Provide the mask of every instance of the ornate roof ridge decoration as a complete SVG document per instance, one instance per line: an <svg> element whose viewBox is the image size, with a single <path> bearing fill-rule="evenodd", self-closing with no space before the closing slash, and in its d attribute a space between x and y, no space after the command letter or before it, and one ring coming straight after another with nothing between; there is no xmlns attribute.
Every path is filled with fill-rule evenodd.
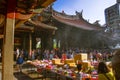
<svg viewBox="0 0 120 80"><path fill-rule="evenodd" d="M77 12L76 10L76 15L68 15L65 13L64 12L64 11L61 13L54 10L53 9L52 14L53 18L61 22L69 25L74 26L78 28L81 28L87 30L101 30L102 29L101 26L95 25L90 23L84 19L83 20L82 14L82 10L81 12Z"/></svg>
<svg viewBox="0 0 120 80"><path fill-rule="evenodd" d="M63 10L61 14L61 12L56 12L58 11L53 10L53 13L55 13L62 18L73 20L76 20L83 19L82 14L83 11L79 12L78 11L74 12L77 14L75 15L70 15L66 14Z"/></svg>
<svg viewBox="0 0 120 80"><path fill-rule="evenodd" d="M57 30L57 28L46 24L42 23L39 21L34 21L30 19L28 21L36 26L38 26L42 28L47 29Z"/></svg>

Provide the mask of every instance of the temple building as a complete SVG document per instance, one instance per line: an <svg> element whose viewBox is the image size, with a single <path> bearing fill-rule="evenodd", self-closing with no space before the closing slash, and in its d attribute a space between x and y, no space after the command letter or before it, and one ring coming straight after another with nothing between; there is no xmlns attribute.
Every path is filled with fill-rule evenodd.
<svg viewBox="0 0 120 80"><path fill-rule="evenodd" d="M97 46L99 44L95 44L99 42L92 41L96 38L97 39L93 34L96 32L100 31L102 29L100 25L97 22L94 24L89 23L88 21L84 19L82 15L82 11L80 12L75 11L76 15L67 15L66 13L62 12L58 12L52 9L52 6L50 6L46 9L40 9L39 12L34 10L34 15L28 14L30 15L21 15L17 18L21 18L16 20L15 24L16 24L15 30L14 41L14 48L18 47L21 49L25 49L29 51L36 48L38 38L41 39L41 47L43 50L47 48L48 49L52 49L53 47L54 41L52 40L56 40L57 44L56 44L57 46L55 47L59 47L60 46L62 48L67 47L68 49L68 45L70 47L77 47L88 48L96 45ZM2 22L1 25L1 30L0 28L1 36L0 43L2 46L3 38L3 31ZM3 16L0 17L3 19L5 19L1 17ZM1 46L0 46L1 48L3 47ZM85 44L87 43L88 45ZM24 13L23 11L22 13ZM30 40L31 38L31 42ZM31 48L30 46L31 44Z"/></svg>
<svg viewBox="0 0 120 80"><path fill-rule="evenodd" d="M55 33L53 37L52 36L53 44L55 40L56 46L51 48L61 48L59 49L66 48L78 47L81 48L101 48L103 45L103 41L97 37L101 37L95 33L99 33L102 29L103 28L99 25L100 24L96 22L93 24L89 23L88 21L84 19L82 15L82 10L81 12L77 12L76 10L76 15L67 15L66 13L62 12L58 12L53 9L52 6L50 6L46 9L40 14L42 18L40 18L42 23L48 24L57 27L57 31L56 29ZM50 46L49 49L51 49Z"/></svg>

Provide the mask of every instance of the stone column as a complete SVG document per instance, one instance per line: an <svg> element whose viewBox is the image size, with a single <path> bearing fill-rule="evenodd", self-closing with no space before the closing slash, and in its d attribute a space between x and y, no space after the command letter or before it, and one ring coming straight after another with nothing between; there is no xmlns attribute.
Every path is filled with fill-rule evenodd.
<svg viewBox="0 0 120 80"><path fill-rule="evenodd" d="M32 50L32 35L33 34L29 33L29 41L30 39L29 44L29 52L33 51Z"/></svg>
<svg viewBox="0 0 120 80"><path fill-rule="evenodd" d="M6 25L5 34L6 34L4 38L3 49L3 56L2 65L3 69L2 74L2 80L14 80L13 77L13 56L14 50L13 52L14 48L14 26L15 22L14 19L11 19L7 18Z"/></svg>
<svg viewBox="0 0 120 80"><path fill-rule="evenodd" d="M14 51L13 53L14 49L14 34L15 20L15 14L16 0L7 0L7 9L6 22L4 31L4 35L3 48L3 54L2 58L3 56L2 60L3 58L2 63L2 70L3 68L2 73L2 80L14 80L13 71L13 55Z"/></svg>

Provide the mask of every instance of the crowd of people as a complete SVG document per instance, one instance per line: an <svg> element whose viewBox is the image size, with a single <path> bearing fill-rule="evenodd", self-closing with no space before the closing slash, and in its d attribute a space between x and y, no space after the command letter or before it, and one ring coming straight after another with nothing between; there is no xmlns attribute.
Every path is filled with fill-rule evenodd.
<svg viewBox="0 0 120 80"><path fill-rule="evenodd" d="M41 60L45 59L46 60L52 60L54 58L58 58L62 59L63 55L64 54L68 60L69 59L74 58L75 55L81 53L87 53L88 55L88 60L93 61L97 61L99 62L97 70L98 74L98 76L99 80L120 80L120 68L119 70L120 64L120 50L115 51L113 50L89 50L74 48L76 49L63 49L61 50L57 49L49 50L47 49L42 52L40 49L34 49L29 53L26 51L22 49L21 51L19 48L16 48L14 55L14 58L17 62L17 64L21 65L23 62L30 59L31 60L39 59ZM112 70L109 69L105 62L108 62L106 61L110 61L112 65L111 64ZM80 67L79 71L81 70L81 66L83 65L79 65ZM19 59L22 58L19 63L18 59ZM21 68L20 65L19 67Z"/></svg>
<svg viewBox="0 0 120 80"><path fill-rule="evenodd" d="M30 52L27 51L23 49L19 50L21 49L17 48L16 49L14 53L14 60L16 60L19 54L22 54L24 59L24 60L28 60L28 59L32 60L39 59L47 59L51 60L53 58L61 58L62 56L62 54L66 54L66 56L68 59L73 58L74 58L74 55L81 53L87 53L88 55L88 60L92 60L91 61L93 60L98 61L104 60L105 61L110 61L113 55L113 50L92 50L88 49L90 50L86 49L73 48L67 49L60 49L62 50L58 49L51 49L53 50L46 49L43 51L42 51L39 49L34 49Z"/></svg>

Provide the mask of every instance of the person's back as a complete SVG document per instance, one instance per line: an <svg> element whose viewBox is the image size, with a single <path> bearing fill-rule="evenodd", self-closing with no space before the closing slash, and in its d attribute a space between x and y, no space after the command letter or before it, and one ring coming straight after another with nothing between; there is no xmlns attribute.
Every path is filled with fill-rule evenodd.
<svg viewBox="0 0 120 80"><path fill-rule="evenodd" d="M109 70L105 62L100 62L98 66L98 79L101 80L115 80L114 77L113 73Z"/></svg>
<svg viewBox="0 0 120 80"><path fill-rule="evenodd" d="M19 57L18 57L16 62L18 70L21 72L22 70L22 65L24 61L23 58L22 54L20 54Z"/></svg>
<svg viewBox="0 0 120 80"><path fill-rule="evenodd" d="M115 51L112 59L112 69L115 76L116 80L120 80L120 50L116 50L118 51Z"/></svg>
<svg viewBox="0 0 120 80"><path fill-rule="evenodd" d="M98 74L98 76L99 80L110 80L114 80L114 76L112 72L107 72L109 73L102 74ZM108 78L109 78L110 79L108 79Z"/></svg>

